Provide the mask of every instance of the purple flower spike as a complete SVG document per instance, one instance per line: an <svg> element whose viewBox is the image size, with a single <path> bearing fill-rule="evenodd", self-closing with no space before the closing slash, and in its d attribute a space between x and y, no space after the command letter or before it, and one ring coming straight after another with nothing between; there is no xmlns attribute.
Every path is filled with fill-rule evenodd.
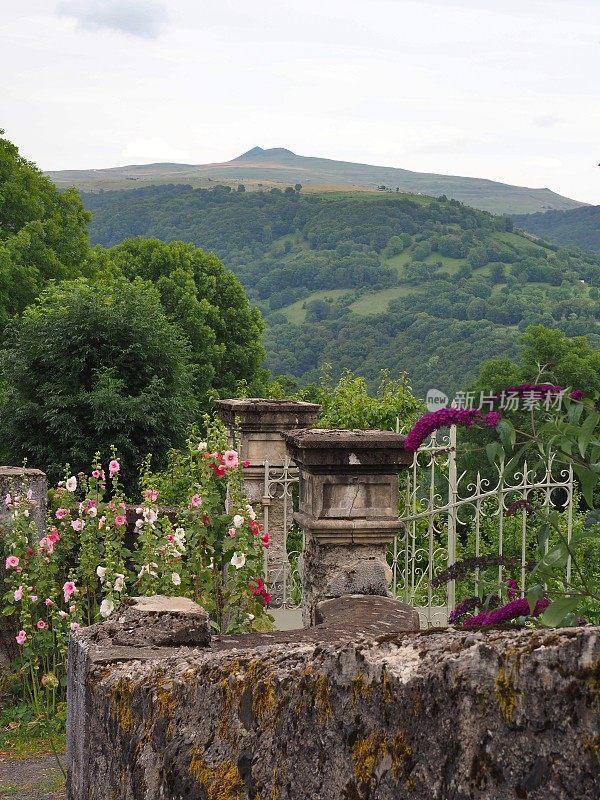
<svg viewBox="0 0 600 800"><path fill-rule="evenodd" d="M484 415L484 424L491 428L495 428L501 420L502 416L500 412L491 411Z"/></svg>

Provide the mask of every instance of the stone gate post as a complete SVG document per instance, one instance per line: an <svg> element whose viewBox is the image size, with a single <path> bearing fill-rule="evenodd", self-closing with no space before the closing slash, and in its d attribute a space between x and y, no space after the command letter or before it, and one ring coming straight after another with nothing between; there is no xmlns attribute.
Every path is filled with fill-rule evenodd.
<svg viewBox="0 0 600 800"><path fill-rule="evenodd" d="M25 469L21 467L5 466L0 466L0 532L2 527L10 518L10 510L7 509L4 501L7 494L26 494L30 489L32 493L31 502L34 520L42 537L44 534L46 522L48 485L46 474L39 469Z"/></svg>
<svg viewBox="0 0 600 800"><path fill-rule="evenodd" d="M305 626L315 624L317 607L320 601L345 595L389 595L388 588L390 571L386 561L386 548L400 528L397 506L398 498L398 473L412 462L412 456L403 449L404 437L389 431L306 429L291 431L285 435L288 451L300 470L300 503L295 518L304 531L305 543L302 566L303 620Z"/></svg>
<svg viewBox="0 0 600 800"><path fill-rule="evenodd" d="M289 567L285 545L287 531L284 524L284 499L278 491L273 498L265 492L265 463L279 471L283 470L286 459L286 447L283 435L291 429L313 425L320 407L316 404L295 401L258 399L252 398L243 400L229 399L216 401L215 405L220 417L228 427L230 446L235 447L235 435L239 437L241 458L251 461L251 466L244 470L244 484L250 503L254 506L262 506L258 513L264 525L263 507L268 505L268 519L270 540L267 563L268 569L267 574L273 607L278 608L283 602L284 575L286 586L289 580ZM291 499L288 498L291 522Z"/></svg>

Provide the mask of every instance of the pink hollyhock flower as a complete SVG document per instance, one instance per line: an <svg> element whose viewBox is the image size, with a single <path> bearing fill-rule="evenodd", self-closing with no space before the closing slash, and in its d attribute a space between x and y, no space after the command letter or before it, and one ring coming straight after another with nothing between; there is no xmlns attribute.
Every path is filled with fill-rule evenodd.
<svg viewBox="0 0 600 800"><path fill-rule="evenodd" d="M23 588L24 587L20 586L14 591L14 600L17 602L21 601L21 600L23 596Z"/></svg>
<svg viewBox="0 0 600 800"><path fill-rule="evenodd" d="M60 520L61 520L67 515L68 511L66 508L60 508L57 509L55 513L55 517Z"/></svg>
<svg viewBox="0 0 600 800"><path fill-rule="evenodd" d="M119 515L115 516L114 521L117 526L122 526L126 524L126 516L124 515Z"/></svg>
<svg viewBox="0 0 600 800"><path fill-rule="evenodd" d="M65 602L68 602L72 594L77 591L75 583L72 581L66 581L63 586L63 590L64 598Z"/></svg>
<svg viewBox="0 0 600 800"><path fill-rule="evenodd" d="M27 556L30 557L33 555L33 549L30 547L28 547L27 550Z"/></svg>
<svg viewBox="0 0 600 800"><path fill-rule="evenodd" d="M77 532L81 532L85 526L85 522L83 520L77 519L78 520L73 520L71 523L71 527Z"/></svg>
<svg viewBox="0 0 600 800"><path fill-rule="evenodd" d="M33 493L31 489L30 488L27 492L26 497L28 501L31 501L33 497Z"/></svg>
<svg viewBox="0 0 600 800"><path fill-rule="evenodd" d="M194 494L191 499L188 505L189 510L190 509L199 507L202 503L202 498L199 494Z"/></svg>
<svg viewBox="0 0 600 800"><path fill-rule="evenodd" d="M167 537L167 541L171 544L173 544L175 541L175 537L171 534L170 533Z"/></svg>
<svg viewBox="0 0 600 800"><path fill-rule="evenodd" d="M100 470L96 469L91 472L93 478L98 479L100 478L101 474Z"/></svg>
<svg viewBox="0 0 600 800"><path fill-rule="evenodd" d="M67 613L63 610L59 610L59 612L58 613L60 618L63 619L67 616Z"/></svg>
<svg viewBox="0 0 600 800"><path fill-rule="evenodd" d="M251 466L251 461L246 459L242 461L242 464L243 468L247 468Z"/></svg>
<svg viewBox="0 0 600 800"><path fill-rule="evenodd" d="M23 645L24 645L27 639L27 635L25 631L24 630L20 630L15 638L18 645L22 646Z"/></svg>
<svg viewBox="0 0 600 800"><path fill-rule="evenodd" d="M120 463L115 459L114 459L110 461L109 466L109 475L111 479L115 476L114 475L118 474L120 470Z"/></svg>
<svg viewBox="0 0 600 800"><path fill-rule="evenodd" d="M156 502L156 501L158 497L158 490L149 489L145 491L144 496L146 500L152 502Z"/></svg>
<svg viewBox="0 0 600 800"><path fill-rule="evenodd" d="M60 541L60 536L58 530L55 528L53 528L49 535L46 537L50 543L55 544L59 541Z"/></svg>
<svg viewBox="0 0 600 800"><path fill-rule="evenodd" d="M54 551L54 544L50 541L48 537L44 537L39 541L39 545L40 551L47 550L48 554L52 555Z"/></svg>
<svg viewBox="0 0 600 800"><path fill-rule="evenodd" d="M36 624L36 627L40 630L44 630L48 628L48 624L43 620L41 619L40 618Z"/></svg>
<svg viewBox="0 0 600 800"><path fill-rule="evenodd" d="M197 446L198 451L202 452L206 450L207 450L207 442L203 441L201 441L200 443L199 441L198 448Z"/></svg>
<svg viewBox="0 0 600 800"><path fill-rule="evenodd" d="M18 557L16 556L8 556L5 561L5 567L6 569L15 568L19 566L20 561Z"/></svg>
<svg viewBox="0 0 600 800"><path fill-rule="evenodd" d="M65 484L67 491L71 492L71 493L75 491L77 487L77 479L75 476L71 476L66 480L66 484Z"/></svg>
<svg viewBox="0 0 600 800"><path fill-rule="evenodd" d="M69 627L71 631L75 631L75 630L79 629L80 625L79 623L75 622L71 622Z"/></svg>
<svg viewBox="0 0 600 800"><path fill-rule="evenodd" d="M270 548L269 547L269 536L268 532L265 532L261 538L262 541L265 548L266 549Z"/></svg>
<svg viewBox="0 0 600 800"><path fill-rule="evenodd" d="M34 594L31 594L30 597L30 601L33 603L37 602L38 598L38 596Z"/></svg>
<svg viewBox="0 0 600 800"><path fill-rule="evenodd" d="M10 493L7 493L4 500L6 506L9 507L12 503L12 498Z"/></svg>
<svg viewBox="0 0 600 800"><path fill-rule="evenodd" d="M233 538L237 535L237 531L236 528L232 527L228 529L228 535L232 538Z"/></svg>
<svg viewBox="0 0 600 800"><path fill-rule="evenodd" d="M226 450L223 456L223 461L224 465L228 468L233 468L237 467L239 463L239 459L238 454L235 450Z"/></svg>
<svg viewBox="0 0 600 800"><path fill-rule="evenodd" d="M50 598L46 598L44 602L47 607L51 606L53 604L53 600Z"/></svg>

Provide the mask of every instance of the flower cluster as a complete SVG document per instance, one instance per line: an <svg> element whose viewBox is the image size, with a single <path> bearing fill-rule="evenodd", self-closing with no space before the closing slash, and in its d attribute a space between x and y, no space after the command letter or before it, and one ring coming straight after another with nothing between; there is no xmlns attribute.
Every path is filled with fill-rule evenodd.
<svg viewBox="0 0 600 800"><path fill-rule="evenodd" d="M487 610L482 612L476 616L465 619L463 623L464 626L478 626L499 625L521 617L529 616L530 612L529 601L525 598L512 599L509 603L495 609ZM537 601L533 610L531 616L535 617L542 613L548 606L549 602L548 597Z"/></svg>
<svg viewBox="0 0 600 800"><path fill-rule="evenodd" d="M414 453L429 436L438 429L455 425L466 427L471 427L480 421L488 427L496 427L501 419L500 413L491 411L486 414L477 409L453 408L443 408L436 411L424 414L415 424L406 437L403 448L408 452Z"/></svg>

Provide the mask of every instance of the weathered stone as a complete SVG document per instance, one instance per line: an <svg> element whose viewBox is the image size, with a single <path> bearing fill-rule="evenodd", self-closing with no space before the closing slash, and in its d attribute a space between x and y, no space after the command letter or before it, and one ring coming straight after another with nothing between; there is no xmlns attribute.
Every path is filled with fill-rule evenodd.
<svg viewBox="0 0 600 800"><path fill-rule="evenodd" d="M208 614L201 606L186 598L165 596L133 597L107 622L96 628L98 639L106 646L109 642L115 646L123 646L135 648L144 647L206 646L210 643L211 633Z"/></svg>
<svg viewBox="0 0 600 800"><path fill-rule="evenodd" d="M69 659L69 800L255 800L263 798L282 800L505 800L596 800L600 794L600 629L455 631L388 633L378 638L357 636L357 629L338 631L335 639L326 624L292 634L260 634L214 639L210 647L131 651L95 643L97 626L77 632L71 639ZM321 613L342 623L355 598L343 598L320 604ZM358 602L391 603L387 598L362 598Z"/></svg>
<svg viewBox="0 0 600 800"><path fill-rule="evenodd" d="M269 548L266 554L266 577L274 608L280 607L284 600L284 585L289 585L290 573L286 547L287 530L292 521L292 507L291 494L284 498L281 486L271 495L265 492L265 463L269 464L272 472L283 474L283 468L286 461L286 449L283 434L289 430L314 424L320 405L294 401L251 398L242 400L230 399L216 401L215 405L220 417L228 427L229 446L237 447L236 437L239 437L239 447L242 458L250 460L251 465L244 470L244 487L250 503L254 507L264 528L268 528L270 539ZM293 464L288 471L294 476L298 476Z"/></svg>
<svg viewBox="0 0 600 800"><path fill-rule="evenodd" d="M293 515L305 533L305 546L302 559L303 617L305 625L314 624L316 604L323 598L359 594L388 595L389 573L386 562L386 548L400 528L397 509L398 491L398 472L410 463L412 458L403 448L404 437L389 431L305 429L288 432L285 436L289 453L297 464L300 472L300 493L299 510Z"/></svg>
<svg viewBox="0 0 600 800"><path fill-rule="evenodd" d="M0 466L0 529L10 521L10 510L5 507L4 499L8 493L25 495L30 490L32 495L30 505L32 517L36 524L40 535L44 535L45 530L47 507L47 495L48 487L46 474L38 469L27 469L9 466Z"/></svg>

